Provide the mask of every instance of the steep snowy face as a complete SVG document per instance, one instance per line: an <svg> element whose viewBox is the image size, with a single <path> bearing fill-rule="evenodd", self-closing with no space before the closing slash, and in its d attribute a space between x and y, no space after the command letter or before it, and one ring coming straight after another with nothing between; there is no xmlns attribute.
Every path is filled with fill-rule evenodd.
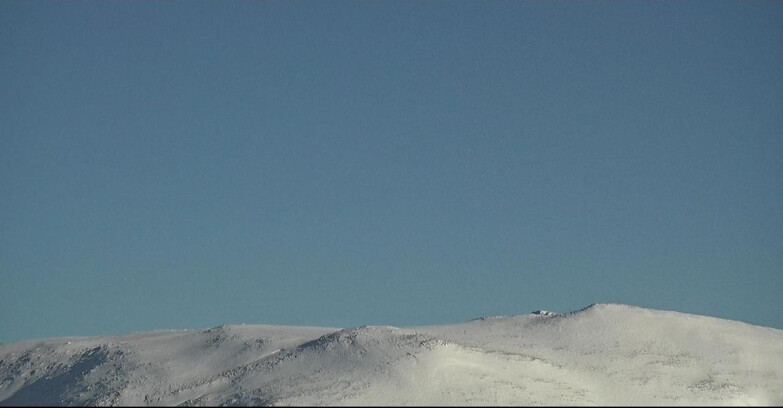
<svg viewBox="0 0 783 408"><path fill-rule="evenodd" d="M67 349L50 344L41 344L17 353L3 353L0 362L0 374L3 379L0 385L0 405L104 405L110 403L113 390L121 389L127 386L127 379L123 371L134 364L125 358L125 353L121 348L108 344Z"/></svg>
<svg viewBox="0 0 783 408"><path fill-rule="evenodd" d="M249 326L221 326L207 330L171 331L151 332L104 338L68 338L12 343L0 347L0 405L175 405L201 396L204 389L224 381L232 372L286 348L292 348L335 329L302 327Z"/></svg>
<svg viewBox="0 0 783 408"><path fill-rule="evenodd" d="M399 384L408 382L409 373L423 356L445 346L448 342L430 336L392 327L365 326L353 329L342 330L320 337L250 367L235 382L243 392L233 395L231 400L211 399L209 403L221 404L236 403L243 405L257 401L264 396L274 403L288 405L341 404L348 400L365 395L377 396L379 392L388 388L399 389Z"/></svg>
<svg viewBox="0 0 783 408"><path fill-rule="evenodd" d="M256 326L223 326L201 331L164 331L103 338L73 338L13 343L0 346L0 405L392 405L520 405L533 404L572 405L609 404L656 405L667 404L748 405L783 404L783 331L713 318L627 306L598 304L567 315L540 311L529 315L475 319L462 324L404 328L373 326L345 329Z"/></svg>

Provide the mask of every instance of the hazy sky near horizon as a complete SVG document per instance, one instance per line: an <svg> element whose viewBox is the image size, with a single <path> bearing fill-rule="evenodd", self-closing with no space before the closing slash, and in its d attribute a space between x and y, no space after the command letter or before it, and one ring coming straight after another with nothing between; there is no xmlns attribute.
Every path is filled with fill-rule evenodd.
<svg viewBox="0 0 783 408"><path fill-rule="evenodd" d="M387 1L101 2L3 1L0 5L0 332L1 342L56 336L112 334L155 329L202 328L229 322L346 327L364 324L412 325L457 322L484 315L521 314L537 309L571 311L595 302L613 302L722 317L783 329L783 2L675 2Z"/></svg>

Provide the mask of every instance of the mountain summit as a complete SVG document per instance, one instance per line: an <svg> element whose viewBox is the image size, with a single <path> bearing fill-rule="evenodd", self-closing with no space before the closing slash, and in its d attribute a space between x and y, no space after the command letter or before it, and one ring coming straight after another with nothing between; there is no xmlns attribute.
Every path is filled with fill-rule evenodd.
<svg viewBox="0 0 783 408"><path fill-rule="evenodd" d="M619 405L783 405L783 331L717 318L613 304L598 304L566 314L538 311L528 315L482 318L459 324L415 327L365 326L348 329L251 325L225 325L206 330L159 331L110 337L45 339L0 345L0 405L438 405Z"/></svg>

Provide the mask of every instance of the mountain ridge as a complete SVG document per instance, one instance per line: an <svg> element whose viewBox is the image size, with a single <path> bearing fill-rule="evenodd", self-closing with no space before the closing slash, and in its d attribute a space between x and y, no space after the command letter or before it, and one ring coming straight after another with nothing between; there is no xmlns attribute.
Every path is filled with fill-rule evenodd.
<svg viewBox="0 0 783 408"><path fill-rule="evenodd" d="M569 313L536 312L529 314L478 318L456 324L402 327L372 325L344 328L256 325L221 325L201 330L162 330L101 337L64 337L0 344L0 405L390 405L489 405L696 404L783 404L783 330L705 316L617 304L597 303Z"/></svg>

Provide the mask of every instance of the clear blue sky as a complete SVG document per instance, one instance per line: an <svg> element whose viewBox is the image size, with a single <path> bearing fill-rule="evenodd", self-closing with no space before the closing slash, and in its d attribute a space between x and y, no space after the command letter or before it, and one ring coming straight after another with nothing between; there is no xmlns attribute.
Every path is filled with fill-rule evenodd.
<svg viewBox="0 0 783 408"><path fill-rule="evenodd" d="M747 1L563 2L493 1L239 2L5 1L0 3L0 341L71 335L96 335L155 329L200 328L226 323L349 326L365 324L415 325L457 322L484 315L523 314L535 309L570 311L595 302L613 302L710 315L783 329L783 2Z"/></svg>

